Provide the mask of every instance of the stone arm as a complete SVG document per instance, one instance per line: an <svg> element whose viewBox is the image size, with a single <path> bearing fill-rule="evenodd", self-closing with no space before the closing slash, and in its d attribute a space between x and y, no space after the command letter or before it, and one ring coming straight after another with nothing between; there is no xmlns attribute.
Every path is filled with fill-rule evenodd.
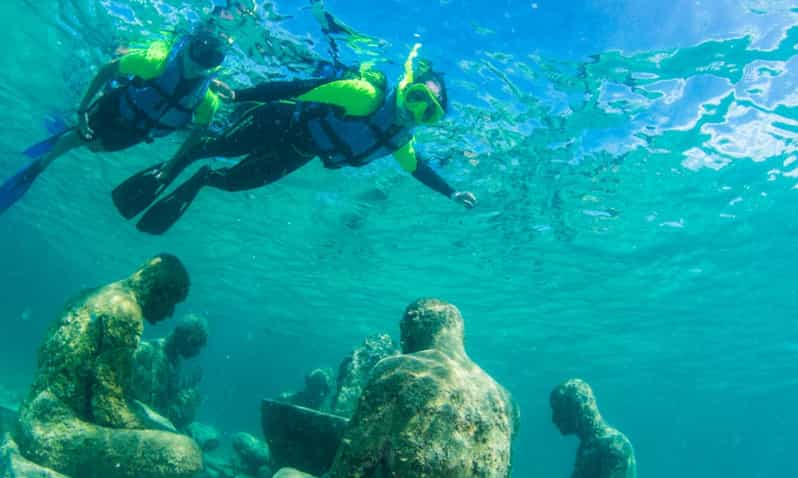
<svg viewBox="0 0 798 478"><path fill-rule="evenodd" d="M124 304L112 299L109 303L115 304L111 310L97 310L92 317L92 321L97 321L100 332L98 352L94 368L94 380L92 388L91 405L94 422L100 425L115 428L146 428L145 424L132 410L127 400L132 373L133 357L140 340L143 327L140 309L136 303Z"/></svg>

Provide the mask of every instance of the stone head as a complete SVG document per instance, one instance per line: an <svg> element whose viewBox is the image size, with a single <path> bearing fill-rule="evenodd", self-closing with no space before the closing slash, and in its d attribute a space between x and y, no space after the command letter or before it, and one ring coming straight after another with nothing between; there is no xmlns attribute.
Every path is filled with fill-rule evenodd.
<svg viewBox="0 0 798 478"><path fill-rule="evenodd" d="M139 301L145 319L151 323L156 323L171 317L177 304L186 299L190 285L189 276L184 266L178 258L170 254L161 254L149 260L127 280L129 286L135 293Z"/></svg>
<svg viewBox="0 0 798 478"><path fill-rule="evenodd" d="M464 323L460 311L452 304L436 299L420 299L410 304L407 308L400 324L401 344L402 352L406 354L418 352L424 350L435 349L447 352L464 353Z"/></svg>
<svg viewBox="0 0 798 478"><path fill-rule="evenodd" d="M331 378L328 372L322 369L315 369L306 375L305 380L305 391L315 397L322 399L329 394L331 387Z"/></svg>
<svg viewBox="0 0 798 478"><path fill-rule="evenodd" d="M552 421L563 435L577 434L581 435L590 431L601 419L594 394L589 384L579 378L567 380L554 388L550 395L550 403L552 410Z"/></svg>
<svg viewBox="0 0 798 478"><path fill-rule="evenodd" d="M182 318L177 325L168 338L170 349L174 350L176 354L184 358L191 358L197 356L207 343L208 335L208 328L207 321L202 317L197 315L189 314Z"/></svg>

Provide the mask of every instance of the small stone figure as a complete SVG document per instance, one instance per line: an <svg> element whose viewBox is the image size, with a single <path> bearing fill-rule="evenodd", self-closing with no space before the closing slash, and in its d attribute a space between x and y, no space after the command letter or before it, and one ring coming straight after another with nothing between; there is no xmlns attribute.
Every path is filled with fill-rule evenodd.
<svg viewBox="0 0 798 478"><path fill-rule="evenodd" d="M406 310L400 326L402 354L383 359L374 368L328 474L329 478L376 477L403 477L507 478L510 473L511 442L516 426L516 413L508 393L467 356L464 346L464 326L461 314L454 305L435 299L424 299L412 303Z"/></svg>
<svg viewBox="0 0 798 478"><path fill-rule="evenodd" d="M161 430L161 426L154 423L153 417L163 419L141 404L128 399L134 354L139 344L144 322L157 323L171 316L175 306L186 298L189 287L189 277L182 263L172 255L162 254L150 260L128 278L84 293L68 303L62 316L50 330L40 350L37 370L29 396L22 405L16 437L22 454L31 461L70 476L85 478L190 478L202 469L201 451L189 437Z"/></svg>
<svg viewBox="0 0 798 478"><path fill-rule="evenodd" d="M182 360L192 358L198 355L207 342L208 336L208 329L206 320L200 316L189 314L182 319L175 328L166 338L142 342L137 349L134 358L134 370L131 391L132 397L146 404L169 419L177 429L183 430L194 420L201 398L198 388L199 375L185 377L181 375L180 367Z"/></svg>
<svg viewBox="0 0 798 478"><path fill-rule="evenodd" d="M321 410L332 388L331 383L332 380L329 371L322 369L315 369L305 376L305 387L302 391L293 393L287 393L280 396L280 400L295 405L316 410Z"/></svg>
<svg viewBox="0 0 798 478"><path fill-rule="evenodd" d="M590 386L582 379L570 379L559 385L551 392L550 399L552 411L552 420L563 435L576 434L579 438L580 442L572 478L636 478L636 463L632 445L622 433L606 424L599 412L594 394Z"/></svg>

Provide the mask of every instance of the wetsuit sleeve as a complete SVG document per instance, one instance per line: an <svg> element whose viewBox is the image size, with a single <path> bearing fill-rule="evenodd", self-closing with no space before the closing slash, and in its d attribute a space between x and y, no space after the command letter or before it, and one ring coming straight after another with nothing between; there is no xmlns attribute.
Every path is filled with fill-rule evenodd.
<svg viewBox="0 0 798 478"><path fill-rule="evenodd" d="M428 187L440 193L449 198L455 193L454 189L425 162L420 160L414 148L414 140L412 140L403 147L393 153L394 158L399 162L403 169L411 173L415 178Z"/></svg>
<svg viewBox="0 0 798 478"><path fill-rule="evenodd" d="M329 82L315 88L304 94L300 95L296 99L303 101L322 103L340 107L346 115L355 116L368 116L380 107L382 100L380 92L368 81L360 79L349 79Z"/></svg>
<svg viewBox="0 0 798 478"><path fill-rule="evenodd" d="M146 49L135 50L120 57L118 61L120 74L137 76L144 80L152 79L161 75L165 68L170 48L165 42L158 41L153 43Z"/></svg>
<svg viewBox="0 0 798 478"><path fill-rule="evenodd" d="M220 105L220 100L218 95L209 89L206 94L203 100L194 112L194 122L199 125L206 126L210 124L213 120L213 118Z"/></svg>
<svg viewBox="0 0 798 478"><path fill-rule="evenodd" d="M235 101L246 102L244 101L266 102L289 99L302 95L315 88L329 82L329 79L317 79L298 80L288 81L277 81L265 82L250 88L235 90Z"/></svg>

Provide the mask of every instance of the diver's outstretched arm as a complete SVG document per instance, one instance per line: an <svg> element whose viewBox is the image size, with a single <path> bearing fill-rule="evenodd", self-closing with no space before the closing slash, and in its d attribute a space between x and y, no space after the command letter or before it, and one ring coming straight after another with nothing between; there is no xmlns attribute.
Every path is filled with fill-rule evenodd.
<svg viewBox="0 0 798 478"><path fill-rule="evenodd" d="M468 209L473 208L477 203L477 198L473 193L465 191L457 191L448 184L436 171L431 168L427 162L422 160L415 151L414 144L414 140L410 140L405 146L394 152L394 157L406 171L410 172L414 178L431 189L461 204Z"/></svg>
<svg viewBox="0 0 798 478"><path fill-rule="evenodd" d="M104 86L119 75L119 64L117 59L106 64L102 67L100 69L93 79L79 105L78 110L79 115L85 115L95 97Z"/></svg>

